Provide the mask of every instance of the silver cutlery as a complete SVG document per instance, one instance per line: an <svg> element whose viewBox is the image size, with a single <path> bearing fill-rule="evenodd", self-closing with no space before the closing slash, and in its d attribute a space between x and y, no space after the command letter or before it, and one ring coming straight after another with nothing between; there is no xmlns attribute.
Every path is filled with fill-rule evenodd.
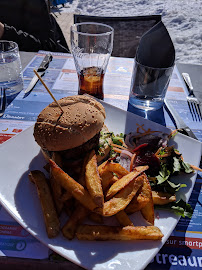
<svg viewBox="0 0 202 270"><path fill-rule="evenodd" d="M197 138L192 131L185 123L179 115L171 104L166 98L164 101L164 102L166 106L166 109L171 117L172 119L173 117L174 123L177 129L179 129L179 131L185 135L186 135L197 140L198 140Z"/></svg>
<svg viewBox="0 0 202 270"><path fill-rule="evenodd" d="M187 86L189 94L188 93L187 100L190 111L192 115L193 121L201 121L202 119L202 115L200 109L200 103L199 101L194 94L193 90L193 86L191 80L191 79L188 73L182 73L183 78Z"/></svg>
<svg viewBox="0 0 202 270"><path fill-rule="evenodd" d="M41 76L43 76L44 75L47 68L48 68L49 64L52 60L52 58L53 58L51 54L47 54L43 59L43 60L37 70L38 74ZM35 74L31 81L26 90L25 89L25 94L27 94L32 91L32 90L38 81L39 80L37 76Z"/></svg>

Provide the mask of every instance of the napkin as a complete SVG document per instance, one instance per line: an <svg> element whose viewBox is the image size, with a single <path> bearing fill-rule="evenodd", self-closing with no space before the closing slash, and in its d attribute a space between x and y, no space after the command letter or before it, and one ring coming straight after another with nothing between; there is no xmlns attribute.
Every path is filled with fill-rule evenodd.
<svg viewBox="0 0 202 270"><path fill-rule="evenodd" d="M173 66L175 61L175 49L173 43L167 30L165 26L162 21L161 21L144 34L140 40L138 48L136 54L136 60L141 64L149 67L158 68L167 68Z"/></svg>

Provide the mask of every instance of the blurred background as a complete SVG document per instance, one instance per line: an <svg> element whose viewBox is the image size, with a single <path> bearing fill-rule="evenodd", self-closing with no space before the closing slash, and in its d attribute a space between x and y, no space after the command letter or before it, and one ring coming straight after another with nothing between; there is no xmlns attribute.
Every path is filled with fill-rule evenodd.
<svg viewBox="0 0 202 270"><path fill-rule="evenodd" d="M103 1L97 0L59 0L65 3L63 4L58 4L56 0L53 2L49 0L50 4L50 10L58 22L69 45L69 30L70 26L73 22L73 13L79 14L97 16L130 16L155 15L159 14L162 15L162 20L167 28L172 39L176 50L176 60L181 63L202 64L202 0L174 0L170 1L160 0L107 0Z"/></svg>

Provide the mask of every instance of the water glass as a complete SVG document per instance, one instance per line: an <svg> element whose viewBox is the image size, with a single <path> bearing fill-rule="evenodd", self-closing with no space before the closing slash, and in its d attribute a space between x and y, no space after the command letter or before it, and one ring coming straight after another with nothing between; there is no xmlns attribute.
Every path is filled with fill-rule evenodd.
<svg viewBox="0 0 202 270"><path fill-rule="evenodd" d="M131 83L131 86L129 98L129 103L135 107L139 109L146 110L157 110L163 106L164 100L166 93L170 80L173 71L174 65L170 67L166 68L156 68L145 66L141 64L135 59Z"/></svg>
<svg viewBox="0 0 202 270"><path fill-rule="evenodd" d="M10 104L23 88L23 84L22 69L21 63L18 46L15 42L11 41L2 41L4 40L0 41L0 117L2 117L5 111L6 107Z"/></svg>
<svg viewBox="0 0 202 270"><path fill-rule="evenodd" d="M79 81L79 85L78 94L86 94L92 95L100 99L104 98L103 84L104 80L104 76L107 68L108 62L112 52L113 46L113 42L114 32L113 28L107 25L99 23L90 23L80 23L72 25L71 30L71 47L78 76Z"/></svg>

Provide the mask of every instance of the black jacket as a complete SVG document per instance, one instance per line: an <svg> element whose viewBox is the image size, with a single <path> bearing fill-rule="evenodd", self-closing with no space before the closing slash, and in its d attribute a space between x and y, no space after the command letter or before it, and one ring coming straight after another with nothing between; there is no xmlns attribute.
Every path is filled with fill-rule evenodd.
<svg viewBox="0 0 202 270"><path fill-rule="evenodd" d="M68 47L62 32L54 17L49 13L49 10L45 0L0 0L0 21L5 25L5 30L3 35L2 40L10 40L14 41L18 44L20 51L32 51L36 52L39 50L43 50L57 52L69 52Z"/></svg>

